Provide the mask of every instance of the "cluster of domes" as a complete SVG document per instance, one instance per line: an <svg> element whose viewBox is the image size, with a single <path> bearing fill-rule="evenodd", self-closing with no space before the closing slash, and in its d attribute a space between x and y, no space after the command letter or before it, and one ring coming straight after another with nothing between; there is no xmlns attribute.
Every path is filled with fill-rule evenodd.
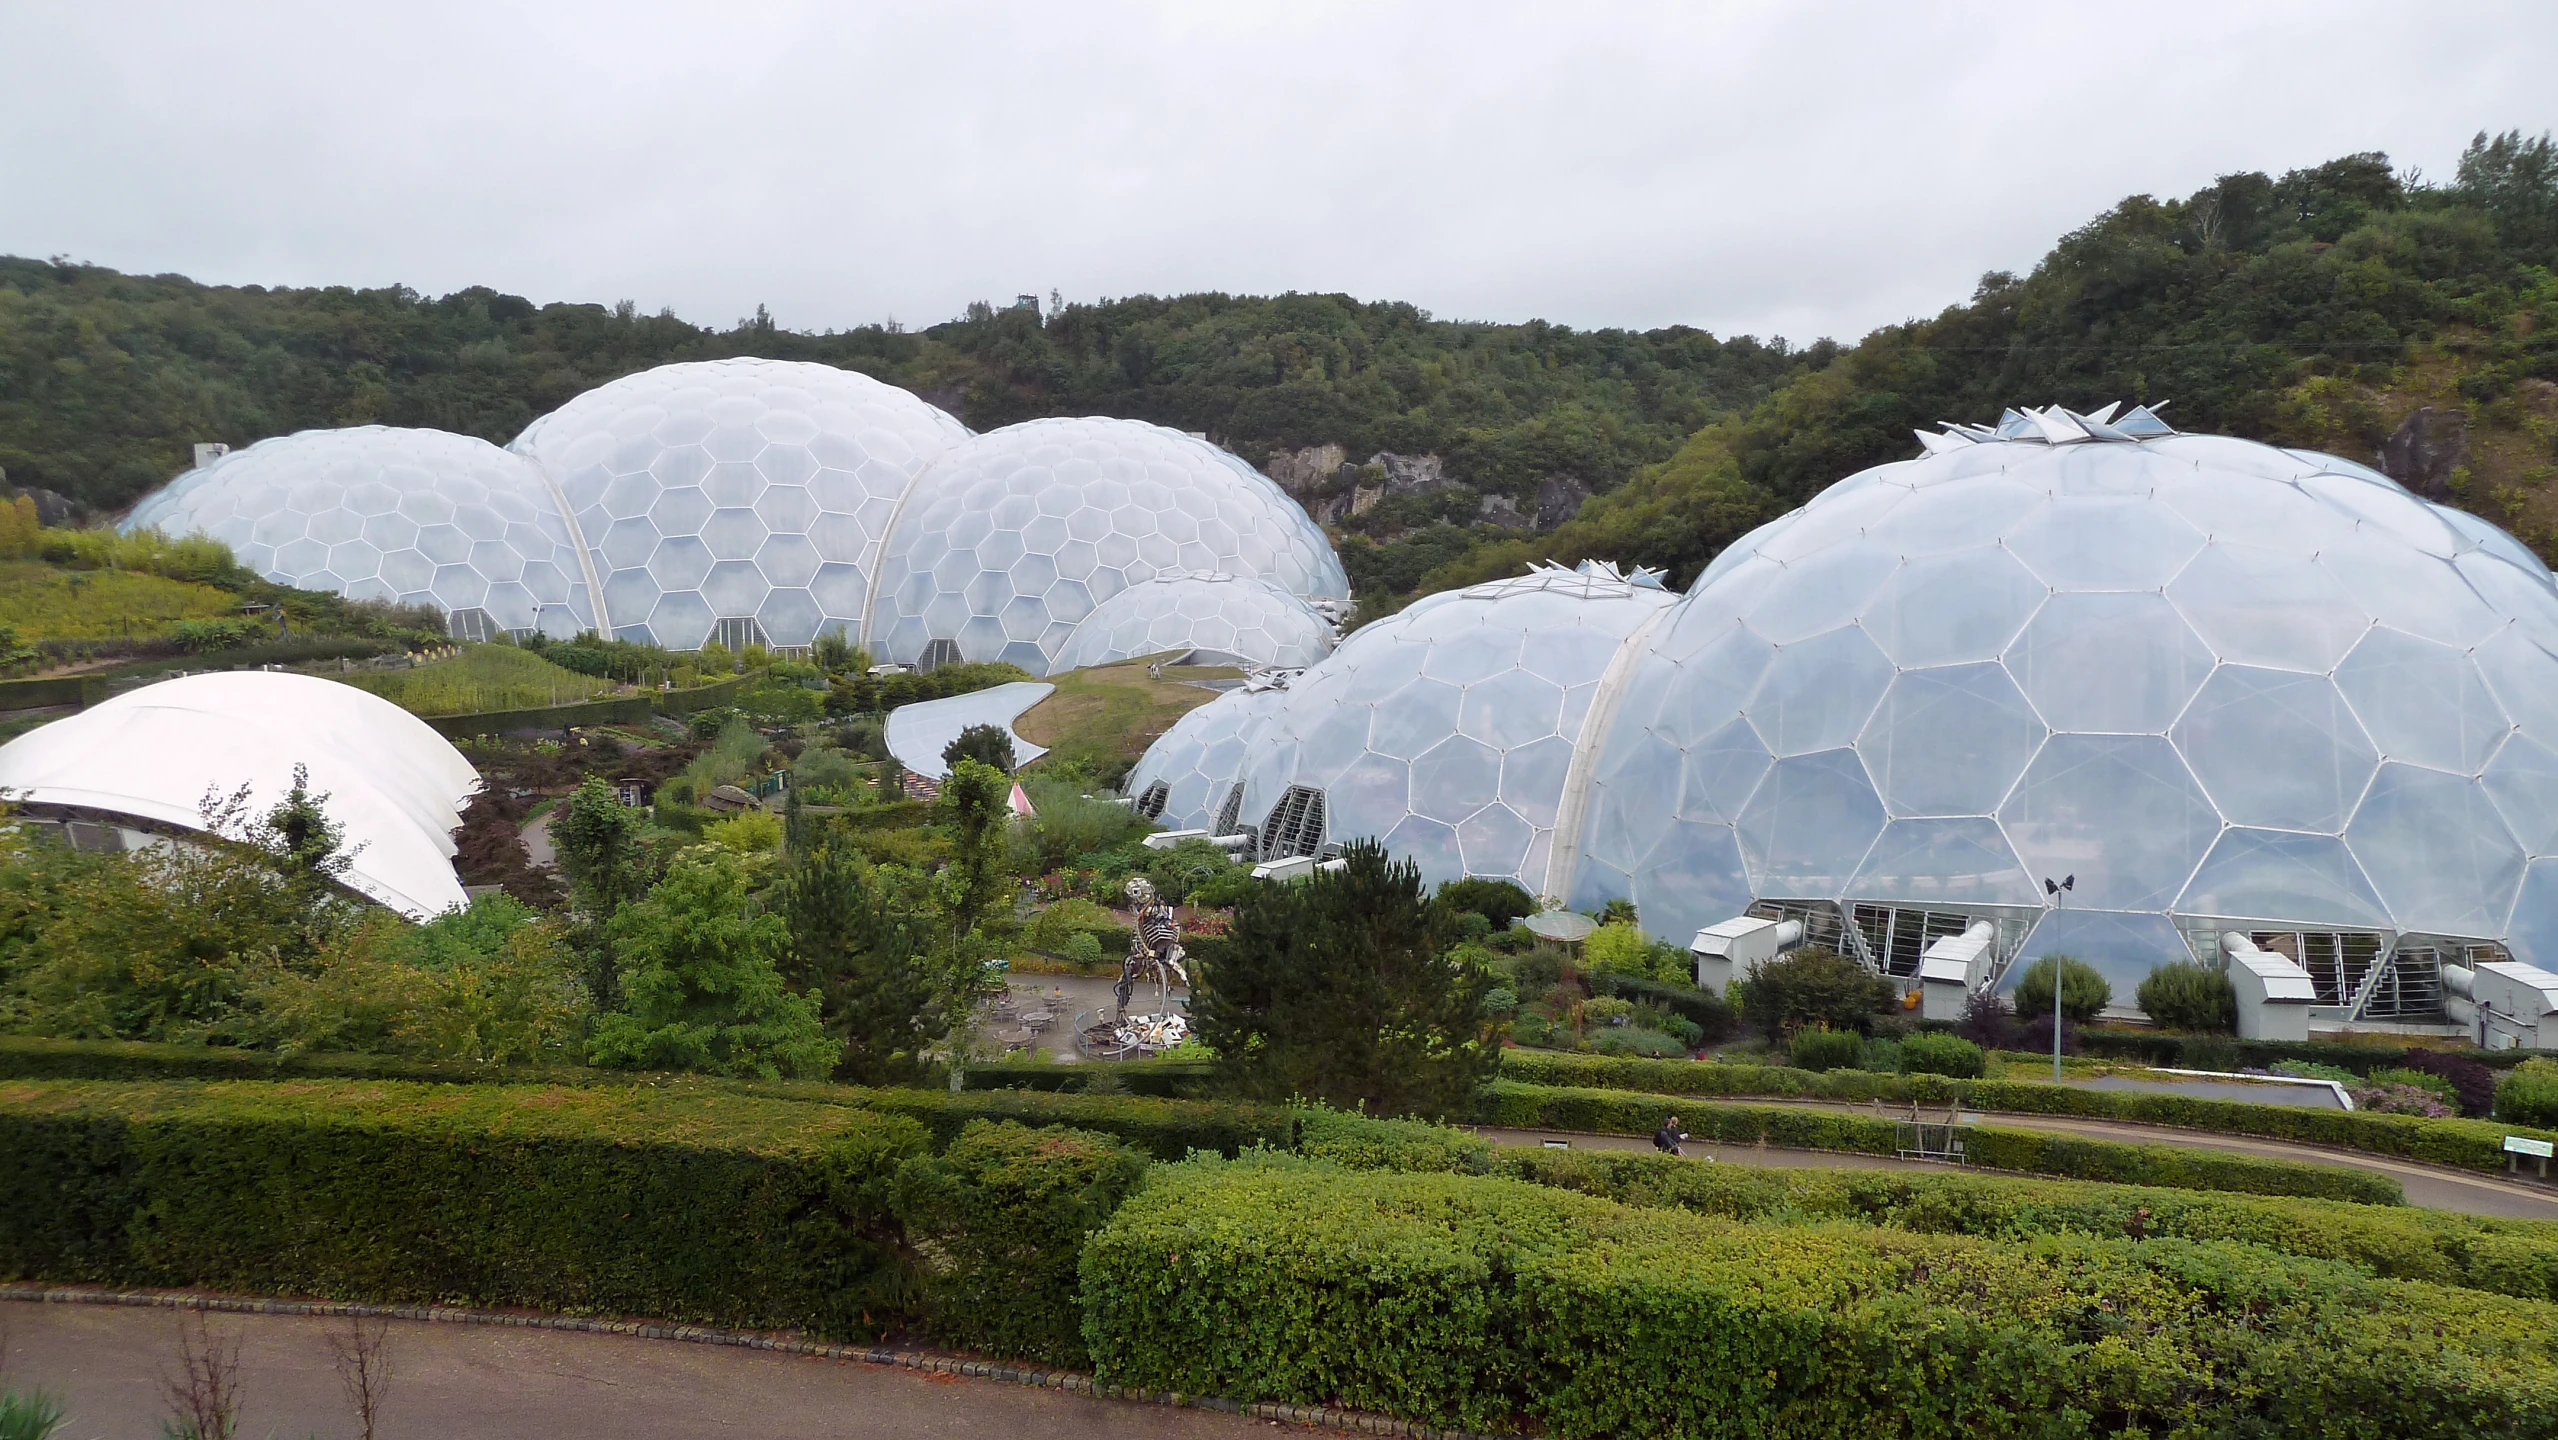
<svg viewBox="0 0 2558 1440"><path fill-rule="evenodd" d="M1683 596L1561 598L1550 573L1448 596L1357 632L1272 701L1222 699L1168 734L1136 774L1198 812L1198 797L1238 796L1231 819L1266 855L1377 835L1436 879L1495 874L1577 907L1628 897L1653 933L1674 938L1748 910L1789 915L1890 973L1914 971L1922 944L1987 918L2011 954L2068 953L2110 972L2122 997L2149 968L2247 931L2302 961L2328 1003L2367 1016L2425 1008L2423 968L2499 950L2558 965L2558 583L2527 547L2476 517L2419 499L2376 471L2331 456L2173 431L2144 410L2119 418L2046 409L1926 437L1928 454L1852 476L1727 549ZM1560 605L1588 627L1553 689L1467 711L1467 680L1531 689L1515 659ZM1213 770L1194 738L1232 728L1227 764ZM1450 695L1397 692L1445 671ZM2055 909L2043 881L2076 881Z"/></svg>
<svg viewBox="0 0 2558 1440"><path fill-rule="evenodd" d="M139 504L125 527L208 534L231 545L244 564L282 583L437 607L465 638L588 630L689 650L711 642L800 647L829 632L865 642L884 660L1007 660L1047 674L1065 650L1113 656L1199 648L1257 665L1301 665L1329 650L1332 628L1314 607L1347 599L1347 581L1321 530L1271 482L1208 441L1142 422L1112 419L1039 420L978 436L911 392L819 363L731 359L666 365L599 386L533 423L506 449L445 432L366 427L275 437L190 471ZM1091 628L1098 609L1133 587L1148 596Z"/></svg>

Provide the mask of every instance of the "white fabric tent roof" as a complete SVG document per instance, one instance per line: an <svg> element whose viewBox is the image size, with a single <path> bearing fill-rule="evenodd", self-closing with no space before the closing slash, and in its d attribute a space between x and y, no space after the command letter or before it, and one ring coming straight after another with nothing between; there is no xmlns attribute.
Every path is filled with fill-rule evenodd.
<svg viewBox="0 0 2558 1440"><path fill-rule="evenodd" d="M274 672L234 672L185 677L137 689L0 745L0 787L16 802L74 807L202 832L204 798L250 786L252 813L263 814L289 791L295 764L302 764L356 854L344 881L355 891L417 920L466 903L452 864L460 809L480 784L472 765L426 723L367 691L316 677Z"/></svg>

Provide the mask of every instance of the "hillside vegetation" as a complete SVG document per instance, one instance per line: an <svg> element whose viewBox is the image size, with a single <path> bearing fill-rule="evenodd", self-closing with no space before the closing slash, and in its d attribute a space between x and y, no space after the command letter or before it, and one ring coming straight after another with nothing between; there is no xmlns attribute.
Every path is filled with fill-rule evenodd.
<svg viewBox="0 0 2558 1440"><path fill-rule="evenodd" d="M1439 457L1455 491L1404 491L1349 519L1343 557L1371 605L1513 570L1526 558L1610 558L1666 566L1683 582L1725 543L1855 469L1911 453L1910 429L1945 419L1990 420L2007 404L2171 403L2174 423L2373 459L2397 435L2393 472L2558 554L2558 502L2547 486L2558 448L2558 152L2512 132L2473 143L2448 183L2430 183L2371 152L2284 174L2234 173L2182 199L2131 196L2066 237L2029 274L1989 273L1969 301L1846 346L1718 337L1683 326L1641 332L1439 320L1410 305L1330 295L1143 297L969 313L914 334L886 325L813 335L782 329L763 313L724 330L593 304L540 305L479 287L432 299L405 289L214 287L69 263L0 258L0 463L14 484L47 487L99 508L122 506L184 467L190 444L368 422L437 426L505 441L531 419L597 383L665 362L751 353L845 366L915 390L982 428L1049 414L1116 413L1202 431L1260 464L1289 449L1336 443L1353 465L1379 450ZM1546 535L1482 524L1477 496L1529 500L1547 476L1572 477L1598 493L1576 517Z"/></svg>
<svg viewBox="0 0 2558 1440"><path fill-rule="evenodd" d="M368 690L420 716L444 716L548 707L578 702L617 690L615 683L569 670L527 650L501 645L470 645L453 658L408 669L333 677Z"/></svg>
<svg viewBox="0 0 2558 1440"><path fill-rule="evenodd" d="M1425 591L1514 571L1524 558L1623 558L1666 567L1683 583L1725 544L1855 470L1912 454L1911 429L1950 419L1987 421L2009 404L2173 403L2166 417L2181 427L2322 449L2367 462L2421 407L2463 411L2467 441L2437 475L2404 475L2412 487L2506 525L2545 556L2558 555L2558 498L2548 487L2558 447L2558 150L2513 134L2473 142L2450 186L2429 186L2395 172L2384 154L2360 154L2284 175L2234 174L2180 201L2133 196L2067 237L2028 275L1987 274L1971 300L1924 321L1886 328L1743 413L1702 428L1668 462L1646 469L1546 538L1485 540L1419 582Z"/></svg>
<svg viewBox="0 0 2558 1440"><path fill-rule="evenodd" d="M1800 363L1785 347L1678 327L1646 332L1441 321L1406 303L1363 303L1342 295L1140 297L1035 310L972 306L966 317L915 334L880 325L818 335L787 331L761 315L725 331L588 303L540 306L480 287L433 299L406 289L208 287L177 276L133 276L94 266L0 257L0 463L13 484L51 488L94 508L120 508L187 467L195 441L241 444L300 429L374 423L445 428L505 443L533 418L610 379L668 362L751 355L837 364L921 392L980 429L1048 414L1121 414L1211 434L1257 462L1275 447L1344 442L1361 458L1380 448L1444 454L1454 475L1487 489L1528 492L1545 473L1567 471L1603 485L1670 454L1693 429L1763 396Z"/></svg>

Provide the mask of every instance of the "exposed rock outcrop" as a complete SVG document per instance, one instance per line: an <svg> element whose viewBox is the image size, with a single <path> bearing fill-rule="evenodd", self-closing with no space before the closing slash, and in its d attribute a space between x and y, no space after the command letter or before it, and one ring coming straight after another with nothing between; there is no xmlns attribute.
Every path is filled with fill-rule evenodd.
<svg viewBox="0 0 2558 1440"><path fill-rule="evenodd" d="M1539 484L1535 498L1533 528L1540 533L1550 531L1575 517L1592 494L1587 486L1576 477L1559 473L1547 475Z"/></svg>
<svg viewBox="0 0 2558 1440"><path fill-rule="evenodd" d="M2464 411L2419 407L2383 443L2377 457L2378 468L2410 490L2433 500L2448 500L2452 494L2450 479L2467 452L2467 417Z"/></svg>

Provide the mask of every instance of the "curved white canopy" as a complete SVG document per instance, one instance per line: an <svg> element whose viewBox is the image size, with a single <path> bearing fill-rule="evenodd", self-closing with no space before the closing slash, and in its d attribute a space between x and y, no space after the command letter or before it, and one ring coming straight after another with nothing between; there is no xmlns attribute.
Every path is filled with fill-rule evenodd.
<svg viewBox="0 0 2558 1440"><path fill-rule="evenodd" d="M16 802L74 807L200 832L205 830L204 800L249 786L253 814L280 802L299 763L356 852L344 880L353 890L417 920L466 903L451 862L460 809L480 783L470 763L427 724L370 692L316 677L272 672L236 672L185 677L137 689L0 745L0 787Z"/></svg>

